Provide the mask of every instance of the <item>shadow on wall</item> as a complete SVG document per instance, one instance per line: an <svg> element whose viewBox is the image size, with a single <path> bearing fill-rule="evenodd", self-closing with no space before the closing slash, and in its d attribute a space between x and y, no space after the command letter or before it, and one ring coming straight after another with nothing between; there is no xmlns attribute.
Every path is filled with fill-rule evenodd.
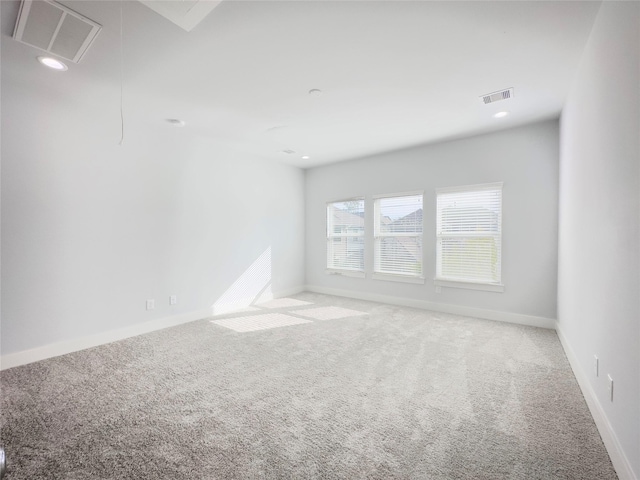
<svg viewBox="0 0 640 480"><path fill-rule="evenodd" d="M225 313L273 299L273 295L271 281L272 270L271 251L270 245L250 266L215 302L211 308L213 316Z"/></svg>

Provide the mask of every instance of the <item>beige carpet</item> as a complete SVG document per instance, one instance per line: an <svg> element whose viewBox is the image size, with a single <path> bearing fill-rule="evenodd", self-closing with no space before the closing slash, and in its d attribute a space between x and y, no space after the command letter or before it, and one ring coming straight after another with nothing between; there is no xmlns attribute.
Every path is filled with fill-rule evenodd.
<svg viewBox="0 0 640 480"><path fill-rule="evenodd" d="M554 331L306 293L241 312L204 320L1 372L1 442L7 452L8 480L73 479L389 479L616 479L616 475Z"/></svg>

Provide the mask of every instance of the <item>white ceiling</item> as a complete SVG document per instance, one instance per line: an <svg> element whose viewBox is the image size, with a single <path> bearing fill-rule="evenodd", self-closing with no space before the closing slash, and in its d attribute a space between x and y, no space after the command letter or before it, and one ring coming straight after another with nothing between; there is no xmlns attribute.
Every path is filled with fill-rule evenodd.
<svg viewBox="0 0 640 480"><path fill-rule="evenodd" d="M45 72L35 59L39 51L10 39L20 2L2 0L2 79L50 95L68 96L75 102L88 102L92 109L111 108L120 91L120 7L123 15L123 85L126 134L134 136L136 123L158 129L159 136L170 127L164 119L177 118L186 121L190 134L206 137L240 153L303 167L315 166L409 146L482 133L558 116L600 4L592 1L437 2L433 1L223 1L189 33L137 1L63 1L59 2L101 24L104 28L79 65L70 64L67 72ZM478 96L513 86L515 98L484 106ZM512 113L498 120L491 116L502 109ZM310 89L321 89L322 95L309 95ZM114 113L113 124L120 125L120 116ZM282 154L285 149L295 150L295 154Z"/></svg>

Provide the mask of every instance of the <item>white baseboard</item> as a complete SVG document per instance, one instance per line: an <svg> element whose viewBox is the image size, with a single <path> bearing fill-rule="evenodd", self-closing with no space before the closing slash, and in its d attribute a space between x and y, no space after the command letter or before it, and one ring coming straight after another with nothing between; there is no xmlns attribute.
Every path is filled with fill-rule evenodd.
<svg viewBox="0 0 640 480"><path fill-rule="evenodd" d="M261 293L257 298L254 296L250 296L242 298L232 298L227 300L223 299L221 301L215 302L211 309L211 315L216 316L234 312L235 311L272 300L276 298L280 298L296 294L305 291L303 287L299 286L274 293L270 291Z"/></svg>
<svg viewBox="0 0 640 480"><path fill-rule="evenodd" d="M638 478L634 473L631 465L624 452L600 402L591 385L586 374L581 368L577 358L574 352L563 333L560 324L556 321L556 331L563 348L573 371L601 437L620 480L638 480Z"/></svg>
<svg viewBox="0 0 640 480"><path fill-rule="evenodd" d="M0 371L34 362L98 346L158 330L175 326L209 317L214 313L212 307L202 310L161 318L130 326L112 330L89 336L67 340L13 353L0 356ZM269 296L270 298L279 298L302 292L304 287L290 288Z"/></svg>
<svg viewBox="0 0 640 480"><path fill-rule="evenodd" d="M273 296L274 299L286 297L300 293L304 292L306 287L302 286L298 286L298 287L289 288L289 289L277 291L279 292L275 294Z"/></svg>
<svg viewBox="0 0 640 480"><path fill-rule="evenodd" d="M366 292L358 292L310 285L306 285L306 290L312 292L416 308L486 319L551 329L555 329L562 345L605 446L620 480L639 480L635 474L601 405L586 376L580 367L576 356L563 334L559 323L554 319L454 305L405 298L374 294Z"/></svg>
<svg viewBox="0 0 640 480"><path fill-rule="evenodd" d="M86 349L166 328L205 318L212 315L210 309L198 311L157 319L134 325L108 331L93 335L67 340L9 354L0 356L0 370L2 370Z"/></svg>
<svg viewBox="0 0 640 480"><path fill-rule="evenodd" d="M390 296L307 285L306 287L296 287L273 294L272 298L280 298L306 291L422 309L551 329L555 329L607 450L620 480L638 480L596 395L587 377L580 367L576 356L566 339L558 322L548 318L504 312ZM60 342L1 356L0 361L0 370L3 370L101 345L209 317L214 313L211 308L163 318L90 336Z"/></svg>
<svg viewBox="0 0 640 480"><path fill-rule="evenodd" d="M312 292L384 303L459 315L524 325L550 329L555 329L556 321L549 318L492 310L426 301L407 298L382 295L365 292L358 292L317 286L307 285L306 290Z"/></svg>

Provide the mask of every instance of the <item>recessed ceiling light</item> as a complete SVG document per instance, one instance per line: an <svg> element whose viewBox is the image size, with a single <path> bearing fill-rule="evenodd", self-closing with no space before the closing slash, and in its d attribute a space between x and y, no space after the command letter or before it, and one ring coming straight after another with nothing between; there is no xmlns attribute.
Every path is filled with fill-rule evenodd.
<svg viewBox="0 0 640 480"><path fill-rule="evenodd" d="M178 119L167 119L166 121L170 124L176 127L184 127L186 124L186 122L182 120Z"/></svg>
<svg viewBox="0 0 640 480"><path fill-rule="evenodd" d="M300 157L304 160L306 160L310 159L310 156L306 155L302 155L304 156Z"/></svg>
<svg viewBox="0 0 640 480"><path fill-rule="evenodd" d="M37 58L39 62L46 66L55 70L61 71L65 71L69 68L62 62L50 57L38 56Z"/></svg>
<svg viewBox="0 0 640 480"><path fill-rule="evenodd" d="M309 93L311 95L319 95L323 92L319 89L314 89L316 88L309 90L308 94Z"/></svg>
<svg viewBox="0 0 640 480"><path fill-rule="evenodd" d="M296 152L290 149L284 149L286 150L282 150L281 153L288 154L288 155L293 154Z"/></svg>
<svg viewBox="0 0 640 480"><path fill-rule="evenodd" d="M505 111L501 111L503 112L499 112L493 115L495 119L496 118L502 118L507 116L508 114L509 116L509 112Z"/></svg>

